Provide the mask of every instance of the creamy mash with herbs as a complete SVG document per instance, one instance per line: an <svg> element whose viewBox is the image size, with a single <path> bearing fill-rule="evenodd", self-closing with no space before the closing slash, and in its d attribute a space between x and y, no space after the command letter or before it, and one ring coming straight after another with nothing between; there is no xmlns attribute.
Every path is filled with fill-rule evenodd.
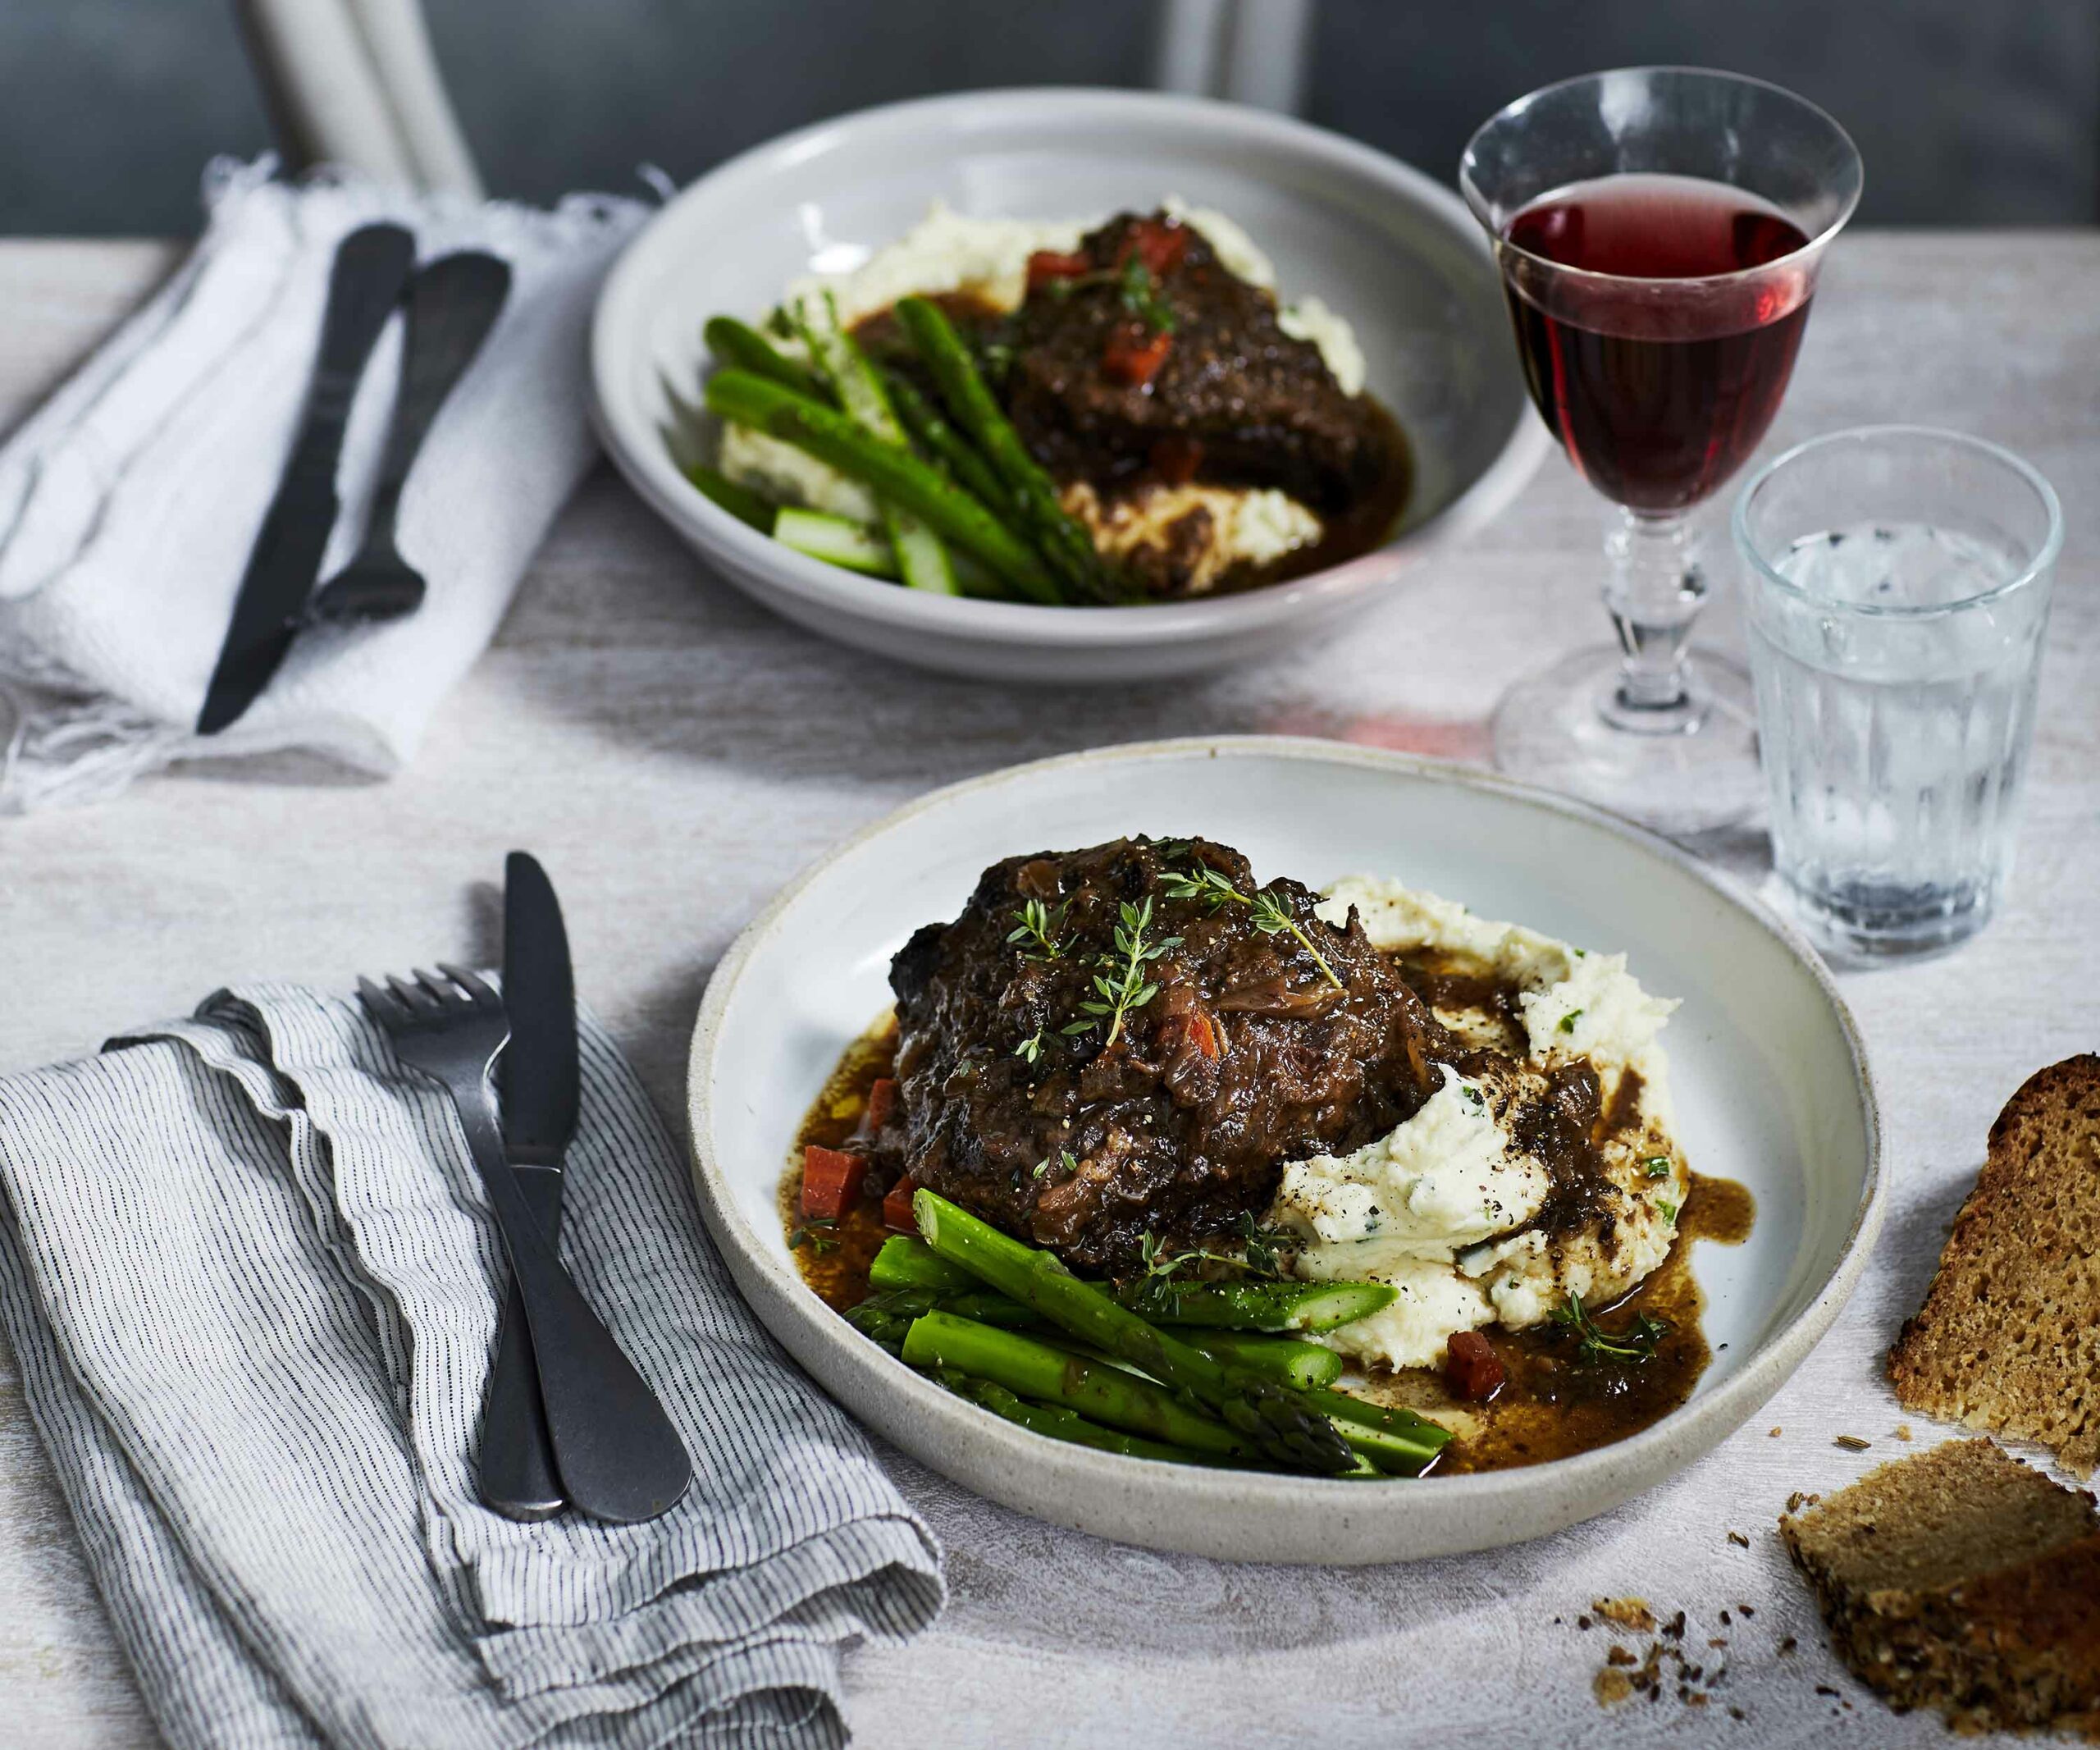
<svg viewBox="0 0 2100 1750"><path fill-rule="evenodd" d="M1453 1333L1497 1324L1513 1330L1537 1324L1573 1295L1601 1305L1629 1291L1664 1259L1689 1184L1688 1168L1674 1143L1666 1059L1658 1038L1676 1002L1650 995L1627 971L1625 956L1589 953L1519 925L1479 919L1461 906L1393 880L1357 875L1327 889L1321 914L1340 923L1354 907L1373 946L1423 962L1445 976L1429 985L1437 1019L1470 1043L1506 1054L1492 1073L1470 1075L1442 1066L1442 1085L1420 1109L1387 1135L1346 1156L1318 1155L1287 1165L1269 1221L1299 1238L1295 1270L1306 1278L1387 1282L1399 1291L1388 1308L1319 1339L1364 1364L1396 1368L1439 1365ZM1605 1124L1596 1149L1600 1176L1578 1219L1550 1220L1554 1176L1525 1148L1509 1117L1548 1092L1551 1075L1581 1059L1594 1074Z"/></svg>

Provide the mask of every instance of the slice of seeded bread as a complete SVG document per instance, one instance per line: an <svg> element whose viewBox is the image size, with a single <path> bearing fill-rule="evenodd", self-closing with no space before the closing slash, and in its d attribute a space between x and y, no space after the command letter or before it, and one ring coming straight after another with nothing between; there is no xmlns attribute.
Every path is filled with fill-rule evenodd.
<svg viewBox="0 0 2100 1750"><path fill-rule="evenodd" d="M1888 1372L1900 1402L1918 1413L2034 1440L2051 1449L2072 1474L2089 1477L2100 1461L2100 1055L2075 1056L2035 1074L2014 1094L1991 1129L1986 1164L1958 1215L1922 1308L1904 1327L1888 1358Z"/></svg>
<svg viewBox="0 0 2100 1750"><path fill-rule="evenodd" d="M2100 1519L2090 1494L2064 1488L1984 1439L1956 1442L1885 1464L1819 1505L1778 1522L1792 1556L1815 1589L1838 1652L1849 1668L1900 1711L1929 1706L1963 1730L2052 1725L2100 1728Z"/></svg>

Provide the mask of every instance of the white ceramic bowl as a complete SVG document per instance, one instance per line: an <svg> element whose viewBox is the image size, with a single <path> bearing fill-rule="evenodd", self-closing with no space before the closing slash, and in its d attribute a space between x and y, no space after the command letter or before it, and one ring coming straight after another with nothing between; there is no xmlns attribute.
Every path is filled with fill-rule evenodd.
<svg viewBox="0 0 2100 1750"><path fill-rule="evenodd" d="M1858 1033L1819 962L1798 936L1673 847L1586 806L1491 775L1338 744L1264 737L1144 743L1027 765L933 793L858 834L792 884L737 940L709 985L692 1044L688 1094L701 1210L737 1282L761 1319L824 1387L863 1420L920 1460L984 1495L1039 1517L1122 1541L1229 1559L1363 1564L1483 1548L1540 1536L1615 1506L1700 1455L1749 1418L1810 1350L1852 1291L1882 1217L1877 1118ZM1741 1181L1755 1195L1757 1220L1743 1246L1699 1245L1693 1261L1716 1358L1687 1403L1648 1429L1609 1447L1528 1469L1377 1484L1159 1464L1061 1444L1025 1432L935 1387L854 1331L800 1281L778 1218L777 1188L799 1121L842 1049L887 1004L889 957L919 924L956 915L987 864L1012 853L1079 847L1135 832L1207 835L1243 849L1263 875L1286 873L1317 885L1350 871L1386 873L1582 944L1631 953L1631 970L1652 991L1683 998L1665 1033L1682 1144L1697 1170Z"/></svg>
<svg viewBox="0 0 2100 1750"><path fill-rule="evenodd" d="M1421 553L1478 528L1511 501L1548 445L1519 378L1495 272L1476 225L1454 193L1394 159L1303 123L1249 109L1149 93L1043 89L975 94L892 105L808 128L735 158L680 194L631 243L602 289L591 338L594 414L607 450L637 491L728 580L785 616L827 636L905 661L966 675L1041 681L1114 681L1196 670L1239 660L1317 631L1377 598ZM1128 609L1055 608L935 596L861 578L783 548L717 508L679 474L666 435L710 444L708 421L692 416L708 363L701 327L718 312L756 318L801 272L848 267L916 222L936 198L968 214L1080 218L1153 207L1170 194L1230 213L1277 262L1284 295L1319 295L1353 323L1367 359L1369 388L1396 413L1417 452L1415 498L1386 547L1315 577L1232 597Z"/></svg>

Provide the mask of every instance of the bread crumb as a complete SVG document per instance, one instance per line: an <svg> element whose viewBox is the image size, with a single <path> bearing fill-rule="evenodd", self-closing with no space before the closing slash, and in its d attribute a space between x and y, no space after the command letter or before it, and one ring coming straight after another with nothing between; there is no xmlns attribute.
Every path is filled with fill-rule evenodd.
<svg viewBox="0 0 2100 1750"><path fill-rule="evenodd" d="M1609 1651L1606 1662L1612 1666L1632 1666L1637 1663L1636 1656L1630 1649L1614 1643Z"/></svg>
<svg viewBox="0 0 2100 1750"><path fill-rule="evenodd" d="M1783 1431L1781 1427L1776 1425L1769 1430L1769 1437L1776 1438L1780 1437Z"/></svg>
<svg viewBox="0 0 2100 1750"><path fill-rule="evenodd" d="M1623 1670L1607 1665L1596 1672L1592 1681L1593 1693L1599 1706L1609 1708L1625 1700L1632 1693L1633 1685L1631 1679Z"/></svg>
<svg viewBox="0 0 2100 1750"><path fill-rule="evenodd" d="M1655 1619L1646 1601L1636 1596L1620 1598L1602 1598L1594 1601L1591 1608L1596 1614L1605 1620L1638 1633L1651 1633L1655 1627Z"/></svg>
<svg viewBox="0 0 2100 1750"><path fill-rule="evenodd" d="M1912 1439L1911 1431L1908 1423L1898 1424L1894 1432L1894 1437L1897 1440L1907 1442Z"/></svg>

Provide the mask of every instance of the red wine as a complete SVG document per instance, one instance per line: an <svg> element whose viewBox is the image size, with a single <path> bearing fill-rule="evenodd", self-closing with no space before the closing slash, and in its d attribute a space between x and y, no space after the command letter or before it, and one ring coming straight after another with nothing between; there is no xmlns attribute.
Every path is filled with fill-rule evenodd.
<svg viewBox="0 0 2100 1750"><path fill-rule="evenodd" d="M1504 235L1516 250L1586 272L1568 276L1505 252L1506 288L1531 395L1579 473L1609 499L1640 511L1667 512L1692 505L1717 489L1743 464L1764 434L1783 396L1807 315L1814 282L1808 266L1785 261L1810 240L1799 227L1758 198L1729 185L1675 176L1623 174L1578 185L1544 198L1516 214ZM1681 291L1657 281L1686 281Z"/></svg>

